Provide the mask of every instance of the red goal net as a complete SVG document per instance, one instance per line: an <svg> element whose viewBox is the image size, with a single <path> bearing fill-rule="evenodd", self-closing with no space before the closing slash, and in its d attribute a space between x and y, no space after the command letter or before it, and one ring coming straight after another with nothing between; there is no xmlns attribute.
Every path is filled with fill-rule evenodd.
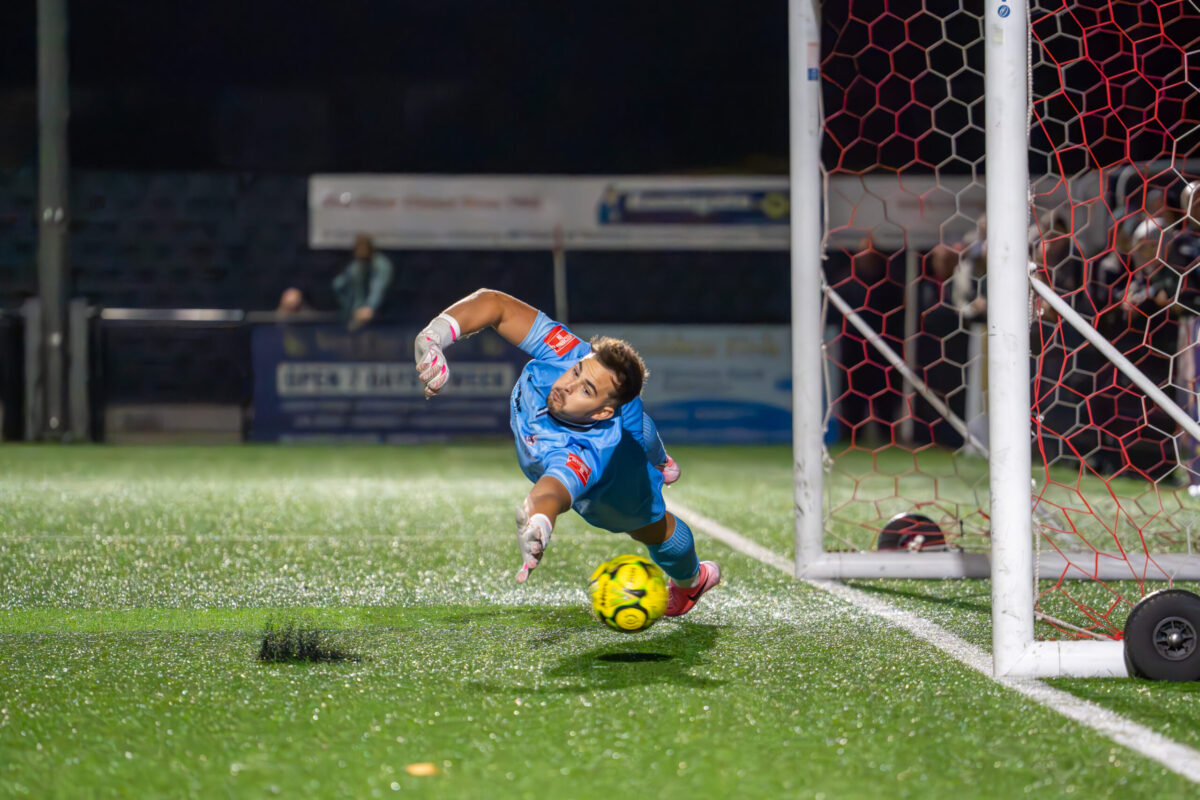
<svg viewBox="0 0 1200 800"><path fill-rule="evenodd" d="M821 7L827 282L831 296L824 319L829 411L826 550L945 547L984 553L989 533L986 409L987 229L985 212L984 25L1003 3L853 1ZM1188 216L1200 159L1200 12L1191 1L1072 3L1036 0L1030 4L1030 271L1175 403L1196 418L1200 352L1199 197ZM1200 519L1200 443L1060 313L1030 293L1035 554L1042 578L1034 587L1043 638L1118 636L1130 604L1179 576Z"/></svg>

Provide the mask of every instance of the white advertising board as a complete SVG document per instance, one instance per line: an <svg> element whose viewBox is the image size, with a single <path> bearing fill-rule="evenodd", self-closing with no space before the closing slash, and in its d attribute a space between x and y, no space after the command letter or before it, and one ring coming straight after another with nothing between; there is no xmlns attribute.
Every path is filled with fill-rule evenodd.
<svg viewBox="0 0 1200 800"><path fill-rule="evenodd" d="M382 249L460 248L465 249L551 249L558 244L567 249L787 249L789 231L787 178L767 176L722 177L554 176L534 177L502 176L316 175L309 182L310 243L313 248L349 248L358 232L371 234Z"/></svg>
<svg viewBox="0 0 1200 800"><path fill-rule="evenodd" d="M640 176L453 176L326 174L309 178L310 246L349 249L357 232L371 234L382 249L605 249L662 250L666 249L783 250L789 249L789 181L783 176L660 177ZM894 175L834 175L826 183L826 223L833 246L853 246L869 230L882 248L929 247L941 241L952 241L971 231L983 210L984 186L966 176L903 175L902 179Z"/></svg>

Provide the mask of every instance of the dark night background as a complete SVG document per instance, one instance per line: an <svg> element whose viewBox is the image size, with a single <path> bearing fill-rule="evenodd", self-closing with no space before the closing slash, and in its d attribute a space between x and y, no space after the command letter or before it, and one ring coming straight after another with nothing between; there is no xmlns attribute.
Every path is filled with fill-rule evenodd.
<svg viewBox="0 0 1200 800"><path fill-rule="evenodd" d="M82 170L246 171L263 173L364 172L538 174L787 173L788 156L787 1L765 0L747 7L720 0L554 4L529 0L300 2L215 0L187 4L123 0L70 1L71 165ZM853 0L822 3L823 100L826 114L825 166L832 171L902 170L964 174L982 172L982 0ZM1196 17L1188 2L1063 4L1046 0L1033 10L1033 85L1046 98L1037 111L1060 122L1033 125L1033 149L1045 153L1067 134L1066 123L1082 119L1094 164L1158 158L1176 137L1189 153L1195 137L1180 126L1193 117L1194 86L1179 77L1181 54L1194 46ZM34 165L36 158L35 0L12 0L0 6L0 169ZM1031 153L1033 174L1088 168L1082 147L1063 161ZM1054 65L1078 60L1081 43L1089 55L1060 73ZM1119 114L1108 108L1109 96L1123 108Z"/></svg>
<svg viewBox="0 0 1200 800"><path fill-rule="evenodd" d="M273 309L284 286L301 286L320 309L334 307L328 280L343 265L345 253L308 248L306 178L314 172L549 174L786 173L788 144L787 0L757 3L752 11L727 2L568 4L526 2L408 0L298 3L217 1L185 4L121 0L76 0L67 4L70 90L71 228L69 266L73 293L101 306ZM569 284L576 320L746 322L787 320L787 253L572 252ZM12 308L36 291L36 1L0 3L0 307ZM505 289L548 308L552 303L549 255L541 251L437 251L394 253L398 271L385 316L399 321L426 316L453 297L484 284ZM644 303L606 289L629 279L647 285Z"/></svg>
<svg viewBox="0 0 1200 800"><path fill-rule="evenodd" d="M147 2L143 0L68 2L72 164L81 169L547 173L786 172L787 151L787 8L785 0L754 3L753 10L728 2L564 4L540 2L377 0L346 2ZM32 163L36 154L35 65L35 1L2 3L0 65L3 123L0 166Z"/></svg>
<svg viewBox="0 0 1200 800"><path fill-rule="evenodd" d="M402 0L345 2L74 0L68 3L70 205L69 292L100 307L273 309L284 287L301 286L317 308L336 308L329 284L348 254L308 247L307 176L316 172L549 174L786 173L788 148L787 1L756 2L752 9L725 1L580 3ZM787 253L615 252L571 252L568 283L573 322L784 322L789 318ZM19 354L12 311L37 291L36 0L0 1L0 328L0 343ZM244 402L249 388L243 330L110 327L97 340L97 402ZM380 320L413 325L480 285L509 291L544 309L554 305L551 256L539 251L392 251L397 272ZM635 296L611 289L634 284L643 289Z"/></svg>
<svg viewBox="0 0 1200 800"><path fill-rule="evenodd" d="M71 184L68 268L72 295L106 307L273 309L284 287L304 287L318 309L335 307L328 281L346 262L346 253L308 247L307 175L318 172L485 174L788 174L788 8L786 0L575 3L407 0L346 2L77 0L68 2ZM833 179L912 174L983 177L983 15L997 9L981 0L825 0L821 9L824 164ZM1034 112L1029 165L1034 176L1110 170L1163 157L1196 158L1196 92L1181 63L1198 42L1191 0L1155 3L1041 1L1032 15ZM788 252L572 251L566 261L572 323L785 324L791 320ZM0 1L0 317L36 293L36 0ZM405 324L421 323L454 299L482 285L509 291L542 308L553 308L552 260L546 251L395 251L397 275L380 319ZM192 341L126 330L126 341L112 334L101 362L131 390L164 399L234 400L245 391L245 375L228 375L228 354L242 345L200 348ZM187 381L139 387L151 363L176 365ZM832 248L825 265L832 277L847 276L852 254ZM868 233L842 224L848 242ZM880 253L894 267L902 253Z"/></svg>
<svg viewBox="0 0 1200 800"><path fill-rule="evenodd" d="M272 309L283 286L299 283L322 293L343 254L308 249L305 177L315 172L548 174L787 174L788 161L787 0L767 0L749 8L722 1L585 4L411 0L297 3L219 0L186 4L124 0L69 1L72 290L98 304L159 307L201 305ZM831 174L980 174L984 171L982 0L856 0L822 3L824 162ZM1167 3L1159 24L1153 4L1046 4L1033 21L1035 112L1030 163L1033 175L1158 158L1172 149L1194 150L1195 87L1179 78L1180 54L1197 39L1185 4ZM787 253L571 253L572 308L589 319L652 322L787 322ZM34 292L36 164L36 0L0 4L0 308ZM425 315L433 297L496 281L522 294L539 292L549 260L543 252L406 252L395 311ZM631 304L604 288L604 279L645 281L670 300ZM1052 64L1077 59L1061 76ZM1081 44L1098 56L1079 59Z"/></svg>

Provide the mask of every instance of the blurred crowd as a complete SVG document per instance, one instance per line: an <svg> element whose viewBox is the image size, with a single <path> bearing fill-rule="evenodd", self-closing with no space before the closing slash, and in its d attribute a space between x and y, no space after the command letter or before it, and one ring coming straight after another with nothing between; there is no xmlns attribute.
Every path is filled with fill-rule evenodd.
<svg viewBox="0 0 1200 800"><path fill-rule="evenodd" d="M1200 311L1200 283L1194 273L1200 249L1200 180L1147 188L1110 230L1105 248L1097 254L1080 253L1066 218L1055 218L1044 227L1032 260L1039 274L1121 353L1195 419L1197 415L1196 392L1198 315ZM1101 474L1122 474L1200 488L1196 459L1197 442L1182 432L1169 414L1144 398L1144 393L1072 328L1061 324L1052 311L1040 305L1034 345L1039 356L1035 401L1044 403L1048 432L1087 429L1075 438L1059 435L1058 448L1066 455L1081 458Z"/></svg>
<svg viewBox="0 0 1200 800"><path fill-rule="evenodd" d="M1111 214L1116 219L1101 247L1087 247L1078 232L1081 221L1058 209L1040 216L1029 229L1030 270L1193 417L1197 418L1197 377L1200 373L1200 279L1194 273L1200 261L1200 181L1149 185ZM969 235L917 254L916 264L906 251L887 253L868 236L826 266L826 280L897 353L905 353L910 366L954 414L968 421L972 364L978 364L975 380L981 382L987 301L987 226L982 215ZM1047 458L1080 460L1102 475L1127 474L1152 480L1193 484L1200 495L1200 443L1180 434L1177 423L1156 407L1070 324L1064 323L1050 306L1031 294L1032 397L1039 443ZM843 437L867 447L903 437L916 444L935 442L954 447L963 445L963 435L918 395L906 390L898 373L864 336L831 311L826 323L832 333L834 411Z"/></svg>

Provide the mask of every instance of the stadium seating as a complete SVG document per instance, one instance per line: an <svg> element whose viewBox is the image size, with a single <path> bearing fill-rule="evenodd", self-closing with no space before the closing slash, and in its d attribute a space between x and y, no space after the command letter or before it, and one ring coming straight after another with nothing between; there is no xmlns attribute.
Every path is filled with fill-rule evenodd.
<svg viewBox="0 0 1200 800"><path fill-rule="evenodd" d="M307 177L300 175L259 175L236 173L151 173L80 171L72 174L70 261L73 293L99 306L152 308L211 307L263 310L274 308L284 287L302 285L319 307L334 308L329 281L346 260L346 253L308 248ZM570 307L579 322L784 322L788 319L786 254L759 252L575 252L567 257ZM533 251L427 251L390 252L398 270L393 294L383 312L384 320L418 322L453 298L484 284L509 291L545 308L553 308L552 265L549 253ZM0 171L0 307L12 308L36 290L36 176L30 171ZM630 293L607 291L615 282L641 287Z"/></svg>
<svg viewBox="0 0 1200 800"><path fill-rule="evenodd" d="M36 225L34 215L36 192L36 176L32 170L0 170L0 308L16 308L23 298L36 293Z"/></svg>

